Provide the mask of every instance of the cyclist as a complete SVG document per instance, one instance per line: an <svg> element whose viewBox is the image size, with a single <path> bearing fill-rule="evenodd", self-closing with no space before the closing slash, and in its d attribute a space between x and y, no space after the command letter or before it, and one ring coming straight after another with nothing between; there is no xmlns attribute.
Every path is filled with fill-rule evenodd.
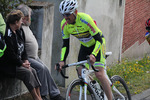
<svg viewBox="0 0 150 100"><path fill-rule="evenodd" d="M64 18L61 23L61 30L63 41L63 46L61 52L61 58L59 63L60 65L60 70L61 70L64 63L69 52L69 41L70 35L72 35L79 39L81 45L78 57L78 61L86 60L86 56L89 55L90 55L90 61L93 66L97 69L99 69L99 72L95 72L96 77L99 79L107 96L108 100L112 100L111 90L110 85L105 75L104 69L105 57L105 39L101 31L96 25L92 18L88 15L84 13L78 13L77 10L78 5L77 0L64 0L60 3L59 10L61 14L62 14ZM82 66L78 66L77 69L80 76ZM88 69L88 65L84 65L87 67ZM56 66L55 67L56 69Z"/></svg>
<svg viewBox="0 0 150 100"><path fill-rule="evenodd" d="M146 20L145 24L147 32L146 31L145 37L149 44L150 46L150 18Z"/></svg>
<svg viewBox="0 0 150 100"><path fill-rule="evenodd" d="M6 25L4 20L0 12L0 56L1 58L4 54L5 48L6 50L6 45L4 39L4 37L3 37L5 33Z"/></svg>
<svg viewBox="0 0 150 100"><path fill-rule="evenodd" d="M1 32L4 36L5 33L6 25L4 20L0 12L0 34Z"/></svg>
<svg viewBox="0 0 150 100"><path fill-rule="evenodd" d="M145 23L146 29L149 33L150 31L150 17L149 20L148 18L146 22Z"/></svg>

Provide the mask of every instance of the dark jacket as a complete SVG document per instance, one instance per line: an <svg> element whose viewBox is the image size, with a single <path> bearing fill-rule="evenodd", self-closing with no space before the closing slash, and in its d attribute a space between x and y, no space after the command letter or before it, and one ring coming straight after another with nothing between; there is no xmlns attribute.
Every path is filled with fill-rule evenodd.
<svg viewBox="0 0 150 100"><path fill-rule="evenodd" d="M16 67L21 67L21 64L22 66L24 60L27 60L27 55L25 49L25 38L23 30L24 29L16 30L16 34L12 32L12 31L9 26L10 25L7 25L5 35L4 37L7 47L1 59L0 57L0 72L3 72L4 74L8 74L12 76L15 76L16 72Z"/></svg>

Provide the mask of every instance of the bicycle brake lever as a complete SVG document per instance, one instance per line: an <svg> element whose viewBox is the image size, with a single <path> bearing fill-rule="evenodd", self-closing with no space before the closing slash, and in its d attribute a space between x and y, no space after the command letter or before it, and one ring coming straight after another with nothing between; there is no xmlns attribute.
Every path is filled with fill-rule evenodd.
<svg viewBox="0 0 150 100"><path fill-rule="evenodd" d="M57 75L58 77L60 67L59 63L56 63L56 65Z"/></svg>
<svg viewBox="0 0 150 100"><path fill-rule="evenodd" d="M90 56L89 55L86 57L89 65L89 67L90 65L95 72L99 72L99 70L94 68L94 67L95 66L91 65L90 60Z"/></svg>
<svg viewBox="0 0 150 100"><path fill-rule="evenodd" d="M94 68L94 67L95 66L91 65L93 70L96 72L99 72L99 70Z"/></svg>
<svg viewBox="0 0 150 100"><path fill-rule="evenodd" d="M60 68L60 66L58 62L56 65L57 75L58 75ZM62 71L62 69L60 72L63 77L65 78L69 78L69 77L64 75Z"/></svg>
<svg viewBox="0 0 150 100"><path fill-rule="evenodd" d="M69 77L64 75L61 69L61 72L60 72L63 77L65 78L69 78Z"/></svg>

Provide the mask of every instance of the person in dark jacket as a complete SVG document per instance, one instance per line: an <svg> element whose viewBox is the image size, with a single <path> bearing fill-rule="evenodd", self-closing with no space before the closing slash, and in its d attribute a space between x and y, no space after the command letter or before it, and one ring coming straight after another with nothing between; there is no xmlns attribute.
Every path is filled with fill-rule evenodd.
<svg viewBox="0 0 150 100"><path fill-rule="evenodd" d="M23 13L19 10L13 10L7 15L6 30L4 38L6 43L7 47L4 54L0 59L0 72L3 73L8 76L15 77L23 81L27 88L31 94L34 100L42 100L41 96L40 95L40 89L41 83L40 83L35 70L31 66L30 68L30 63L29 63L27 55L25 49L25 39L23 30L21 29L22 19L24 17Z"/></svg>

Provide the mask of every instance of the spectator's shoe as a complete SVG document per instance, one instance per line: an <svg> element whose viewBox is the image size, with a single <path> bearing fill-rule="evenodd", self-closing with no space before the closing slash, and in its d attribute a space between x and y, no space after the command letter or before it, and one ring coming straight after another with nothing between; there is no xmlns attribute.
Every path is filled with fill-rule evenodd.
<svg viewBox="0 0 150 100"><path fill-rule="evenodd" d="M50 99L53 100L65 100L65 98L61 97L63 96L58 95L55 97Z"/></svg>
<svg viewBox="0 0 150 100"><path fill-rule="evenodd" d="M47 100L51 100L47 98L49 97L45 96L41 96L42 100Z"/></svg>

